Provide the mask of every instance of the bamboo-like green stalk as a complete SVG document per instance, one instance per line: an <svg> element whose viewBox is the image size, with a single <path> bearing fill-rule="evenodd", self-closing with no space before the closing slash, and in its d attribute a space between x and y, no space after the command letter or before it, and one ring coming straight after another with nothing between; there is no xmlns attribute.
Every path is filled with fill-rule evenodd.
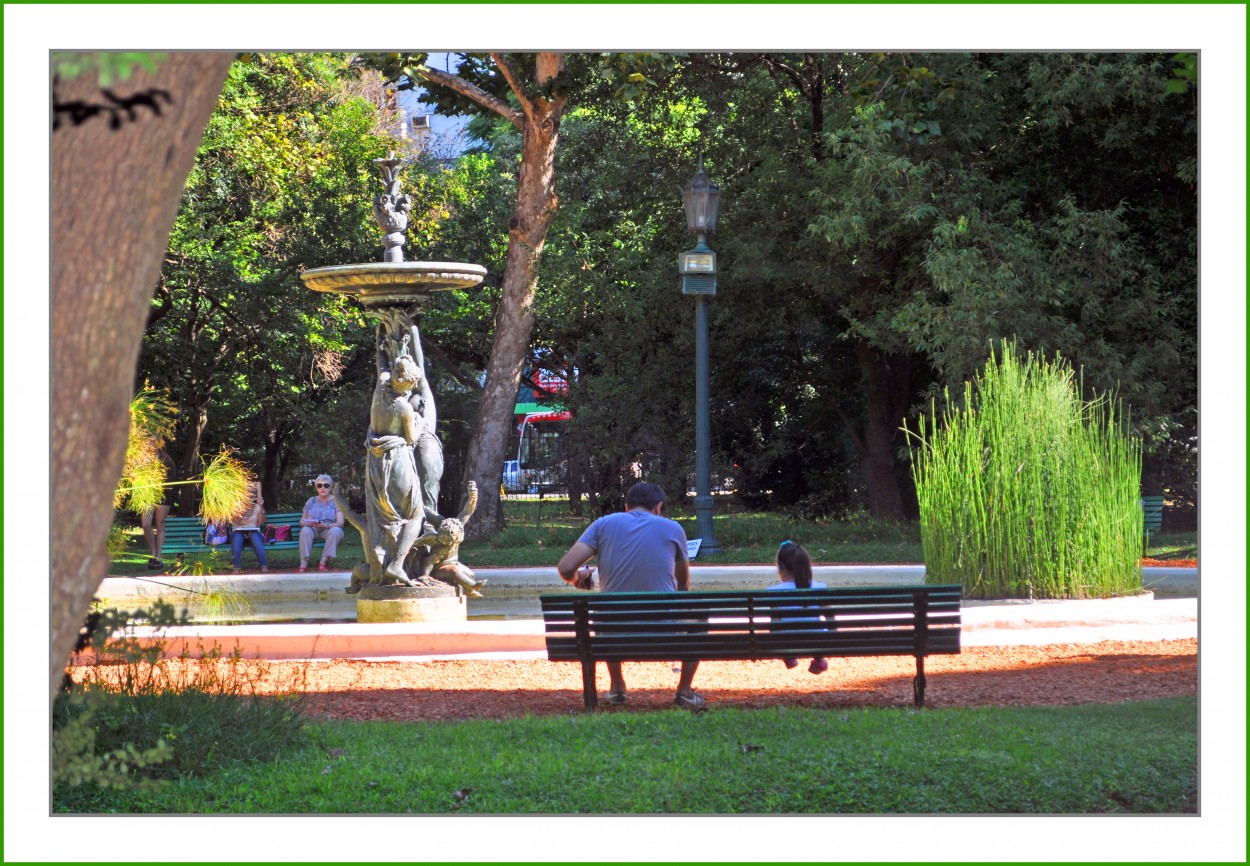
<svg viewBox="0 0 1250 866"><path fill-rule="evenodd" d="M965 383L962 406L953 405L948 391L940 417L935 403L914 432L905 427L911 444L913 473L919 502L921 541L929 583L961 583L968 598L1064 598L1105 597L1140 591L1143 518L1140 504L1141 444L1127 434L1119 400L1104 394L1084 403L1070 366L1057 355L1052 362L1030 352L1022 360L1014 344L1005 341L974 383Z"/></svg>

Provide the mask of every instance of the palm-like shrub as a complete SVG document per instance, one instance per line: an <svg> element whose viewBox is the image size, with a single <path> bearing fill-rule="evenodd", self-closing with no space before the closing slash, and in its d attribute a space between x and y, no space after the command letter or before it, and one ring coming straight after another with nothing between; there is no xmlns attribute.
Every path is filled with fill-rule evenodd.
<svg viewBox="0 0 1250 866"><path fill-rule="evenodd" d="M228 447L205 464L202 476L180 482L168 482L166 468L160 457L160 450L172 435L176 410L169 402L165 393L146 384L131 400L129 437L123 473L114 494L114 508L125 507L137 514L149 512L164 499L164 488L177 484L198 484L202 486L201 515L206 522L226 522L241 515L248 506L253 476Z"/></svg>
<svg viewBox="0 0 1250 866"><path fill-rule="evenodd" d="M991 357L975 383L965 383L963 406L949 408L920 418L918 433L908 430L920 515L921 536L927 583L960 583L967 598L1071 598L1104 597L1140 591L1143 518L1140 502L1141 443L1127 434L1121 403L1108 393L1084 402L1070 366L1057 355L1052 362L1030 352L1021 360L1014 343L1003 342L1000 354Z"/></svg>

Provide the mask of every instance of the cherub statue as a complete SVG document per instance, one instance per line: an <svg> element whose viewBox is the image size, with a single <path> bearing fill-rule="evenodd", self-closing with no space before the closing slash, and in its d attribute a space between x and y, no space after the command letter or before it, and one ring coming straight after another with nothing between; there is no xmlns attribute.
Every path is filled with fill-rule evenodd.
<svg viewBox="0 0 1250 866"><path fill-rule="evenodd" d="M459 547L464 538L464 526L472 514L477 504L478 494L475 482L469 481L467 487L467 497L465 507L457 518L442 518L436 531L422 534L414 543L414 547L426 545L430 551L421 558L421 576L451 581L461 587L469 597L482 597L478 588L485 584L487 580L476 580L473 572L458 560Z"/></svg>

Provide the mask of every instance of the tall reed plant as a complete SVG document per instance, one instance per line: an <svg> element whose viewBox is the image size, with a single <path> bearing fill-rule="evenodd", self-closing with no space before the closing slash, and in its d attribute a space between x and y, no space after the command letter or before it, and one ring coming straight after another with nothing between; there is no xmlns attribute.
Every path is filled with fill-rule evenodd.
<svg viewBox="0 0 1250 866"><path fill-rule="evenodd" d="M1004 341L975 382L965 384L963 406L952 406L948 391L945 410L920 417L917 432L907 428L919 505L921 538L927 583L959 583L970 598L1100 598L1140 591L1143 519L1140 501L1141 443L1129 435L1121 402L1108 393L1083 401L1081 387L1068 363L1057 355L1052 361L1031 352L1022 358L1013 342Z"/></svg>

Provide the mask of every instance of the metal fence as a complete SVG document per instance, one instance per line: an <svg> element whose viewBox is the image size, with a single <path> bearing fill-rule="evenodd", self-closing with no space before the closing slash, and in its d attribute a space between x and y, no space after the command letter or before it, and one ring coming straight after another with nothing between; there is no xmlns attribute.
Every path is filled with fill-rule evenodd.
<svg viewBox="0 0 1250 866"><path fill-rule="evenodd" d="M547 496L566 495L568 487L568 462L559 429L540 429L530 428L523 442L515 432L510 440L508 453L517 457L505 462L501 483L505 498L510 499L540 499Z"/></svg>

